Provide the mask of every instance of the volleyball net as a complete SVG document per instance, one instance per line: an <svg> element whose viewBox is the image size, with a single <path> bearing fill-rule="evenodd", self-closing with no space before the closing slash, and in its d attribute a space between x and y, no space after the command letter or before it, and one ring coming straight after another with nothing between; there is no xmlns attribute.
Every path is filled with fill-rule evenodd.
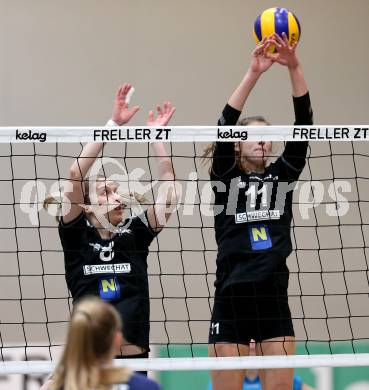
<svg viewBox="0 0 369 390"><path fill-rule="evenodd" d="M98 161L106 177L122 183L135 183L138 192L146 198L145 206L153 204L159 185L155 161L149 142L165 141L181 190L179 204L168 224L151 244L148 262L151 316L150 344L153 352L164 359L126 362L134 368L156 370L257 368L350 365L369 365L369 261L369 172L368 129L362 126L298 128L269 126L264 128L175 127L163 129L128 128L48 129L5 128L0 131L0 209L1 213L0 226L0 375L15 372L44 373L50 371L63 346L72 304L65 280L64 259L55 219L69 168L80 153L84 142L107 142ZM306 166L294 191L291 236L294 249L287 262L290 271L289 300L297 342L305 356L293 357L216 358L200 359L199 348L206 348L213 300L217 250L214 231L212 186L209 180L208 167L202 163L203 150L208 143L219 140L228 141L270 139L277 142L272 154L280 155L286 140L312 140ZM42 206L47 194L54 194L57 203L46 212ZM184 348L189 359L176 359L178 346ZM346 354L337 355L344 343ZM138 206L133 204L129 212L135 213ZM317 344L320 348L320 357L315 353Z"/></svg>

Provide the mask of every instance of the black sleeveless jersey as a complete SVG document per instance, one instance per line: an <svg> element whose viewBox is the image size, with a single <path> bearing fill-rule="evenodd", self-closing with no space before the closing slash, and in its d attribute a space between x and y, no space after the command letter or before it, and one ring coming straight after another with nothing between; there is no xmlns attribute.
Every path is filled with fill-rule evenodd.
<svg viewBox="0 0 369 390"><path fill-rule="evenodd" d="M299 176L304 167L308 142L287 142L283 153L261 173L247 173L240 169L235 159L234 142L217 142L214 151L211 177L215 199L214 205L215 231L218 248L217 262L216 287L221 289L236 283L261 281L272 274L286 283L288 279L288 270L285 262L292 249L290 234L290 226L292 218L292 191ZM312 125L312 113L309 94L293 99L296 119L295 125ZM218 124L231 126L236 124L241 112L226 104Z"/></svg>
<svg viewBox="0 0 369 390"><path fill-rule="evenodd" d="M123 332L128 342L148 349L149 341L149 316L150 312L147 267L148 248L156 234L150 227L147 221L146 213L126 220L111 239L102 239L97 228L90 224L83 212L76 219L67 224L60 222L59 227L59 234L64 252L66 282L74 301L82 297L90 295L98 296L105 300L110 301L121 314L123 325Z"/></svg>

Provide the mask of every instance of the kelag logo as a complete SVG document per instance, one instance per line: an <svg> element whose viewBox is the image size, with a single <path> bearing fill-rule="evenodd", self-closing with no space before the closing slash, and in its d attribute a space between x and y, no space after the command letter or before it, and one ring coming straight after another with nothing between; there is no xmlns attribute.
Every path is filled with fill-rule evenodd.
<svg viewBox="0 0 369 390"><path fill-rule="evenodd" d="M243 141L244 141L248 139L248 134L247 130L244 130L240 131L231 129L229 130L223 130L223 131L219 128L218 127L217 136L218 140L225 139L240 139Z"/></svg>
<svg viewBox="0 0 369 390"><path fill-rule="evenodd" d="M267 226L265 225L254 225L256 226L249 227L249 233L251 245L253 250L260 250L267 249L271 247L272 247L272 243L271 238L269 234L269 230Z"/></svg>
<svg viewBox="0 0 369 390"><path fill-rule="evenodd" d="M17 128L15 137L17 141L38 141L42 143L46 141L47 136L46 133L41 133L33 132L30 130L27 132L20 132Z"/></svg>

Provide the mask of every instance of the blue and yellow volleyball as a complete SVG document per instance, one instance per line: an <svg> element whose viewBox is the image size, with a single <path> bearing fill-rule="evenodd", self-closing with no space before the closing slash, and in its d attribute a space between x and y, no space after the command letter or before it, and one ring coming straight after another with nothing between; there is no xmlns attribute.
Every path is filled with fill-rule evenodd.
<svg viewBox="0 0 369 390"><path fill-rule="evenodd" d="M257 45L265 37L270 37L275 33L281 36L283 32L285 33L291 46L295 45L299 41L301 34L301 27L298 18L289 10L285 8L276 7L267 9L260 14L256 19L254 25L254 35Z"/></svg>

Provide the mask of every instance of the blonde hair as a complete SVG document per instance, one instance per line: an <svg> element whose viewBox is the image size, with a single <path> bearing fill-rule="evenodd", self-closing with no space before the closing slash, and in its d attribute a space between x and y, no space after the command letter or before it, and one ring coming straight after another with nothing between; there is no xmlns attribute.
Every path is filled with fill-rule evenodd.
<svg viewBox="0 0 369 390"><path fill-rule="evenodd" d="M237 123L238 126L248 126L252 123L256 122L260 122L264 123L268 126L271 124L262 116L257 115L259 116L253 116L241 118ZM208 165L211 161L212 160L216 144L216 142L207 145L205 148L201 157L202 163L204 165ZM239 152L235 151L235 158L237 166L242 170L244 170L241 160L241 156ZM209 168L209 173L210 175L211 168Z"/></svg>
<svg viewBox="0 0 369 390"><path fill-rule="evenodd" d="M56 194L50 194L44 199L43 204L43 208L47 211L52 205L56 205L57 208L56 219L59 223L62 212L63 193L60 192ZM101 181L105 181L106 177L102 175L97 176L92 178L91 177L87 180L83 180L83 185L84 205L91 205L90 194L90 181L94 182ZM147 204L148 200L142 195L138 193L134 192L128 192L130 193L120 194L126 204Z"/></svg>
<svg viewBox="0 0 369 390"><path fill-rule="evenodd" d="M113 384L127 382L131 375L131 371L126 368L110 367L101 367L105 359L109 359L113 346L116 334L121 328L121 321L118 312L108 303L96 297L82 299L75 307L70 321L66 344L61 358L53 374L53 383L51 388L55 390L89 390L93 389L100 390L110 390Z"/></svg>

